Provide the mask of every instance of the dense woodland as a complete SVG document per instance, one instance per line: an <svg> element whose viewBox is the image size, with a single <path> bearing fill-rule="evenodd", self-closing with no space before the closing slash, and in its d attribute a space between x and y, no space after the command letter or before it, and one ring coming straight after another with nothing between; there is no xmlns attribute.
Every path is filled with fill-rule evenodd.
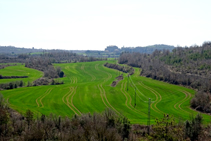
<svg viewBox="0 0 211 141"><path fill-rule="evenodd" d="M201 46L193 46L189 48L185 48L177 47L171 52L167 50L160 51L156 50L152 54L128 53L124 53L120 56L119 61L120 64L127 64L134 67L140 67L142 70L140 75L152 78L158 80L168 82L174 84L190 87L197 90L199 92L195 96L191 101L191 105L194 109L209 113L211 112L210 100L211 86L211 42L206 42Z"/></svg>

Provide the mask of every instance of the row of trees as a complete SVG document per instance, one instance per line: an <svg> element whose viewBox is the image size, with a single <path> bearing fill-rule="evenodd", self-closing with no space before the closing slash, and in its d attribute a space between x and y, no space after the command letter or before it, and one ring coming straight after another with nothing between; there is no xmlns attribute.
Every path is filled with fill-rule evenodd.
<svg viewBox="0 0 211 141"><path fill-rule="evenodd" d="M18 64L0 64L0 69L4 69L5 67L12 66L16 66Z"/></svg>
<svg viewBox="0 0 211 141"><path fill-rule="evenodd" d="M110 68L115 69L121 71L125 73L129 73L129 75L132 75L134 73L134 69L131 67L127 66L123 66L115 64L112 64L107 62L107 63L104 64L104 66Z"/></svg>
<svg viewBox="0 0 211 141"><path fill-rule="evenodd" d="M0 86L0 90L6 89L9 90L7 89L12 89L20 87L23 87L24 86L24 82L21 80L22 81L18 81L6 83L1 83Z"/></svg>
<svg viewBox="0 0 211 141"><path fill-rule="evenodd" d="M4 76L0 75L0 79L6 79L19 78L28 78L28 76Z"/></svg>

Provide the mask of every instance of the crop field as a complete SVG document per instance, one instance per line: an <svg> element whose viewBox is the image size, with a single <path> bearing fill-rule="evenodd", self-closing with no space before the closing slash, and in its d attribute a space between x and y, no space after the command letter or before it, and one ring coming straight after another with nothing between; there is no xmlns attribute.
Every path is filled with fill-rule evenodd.
<svg viewBox="0 0 211 141"><path fill-rule="evenodd" d="M40 71L28 68L26 68L23 64L22 66L19 62L16 66L10 66L3 68L5 69L0 69L0 75L7 76L28 76L28 78L24 78L10 79L0 79L0 83L5 83L21 80L23 80L24 84L26 85L28 81L31 82L32 82L37 79L43 76L43 72L40 72Z"/></svg>
<svg viewBox="0 0 211 141"><path fill-rule="evenodd" d="M56 66L60 66L65 73L65 77L60 79L64 81L65 84L61 85L54 85L30 87L25 87L16 89L1 91L5 98L13 109L23 113L28 109L32 110L36 115L43 114L48 115L52 113L63 117L67 116L80 115L83 113L103 112L108 107L117 113L126 116L133 123L147 124L148 116L148 100L151 99L150 109L151 123L155 123L155 118L162 118L164 113L174 116L176 120L187 120L198 113L190 108L190 100L194 95L195 91L190 89L162 82L139 76L140 72L140 68L135 68L135 74L128 78L126 73L123 73L124 79L119 82L116 87L111 87L111 84L120 73L116 70L110 69L103 66L103 64L107 62L111 63L115 63L115 60L110 60L108 61L101 61L91 62L75 63L53 64ZM204 121L206 123L210 121L210 116L203 113ZM36 70L30 69L29 68L28 73L31 73ZM37 76L41 77L41 74L37 74ZM14 74L18 75L15 71Z"/></svg>

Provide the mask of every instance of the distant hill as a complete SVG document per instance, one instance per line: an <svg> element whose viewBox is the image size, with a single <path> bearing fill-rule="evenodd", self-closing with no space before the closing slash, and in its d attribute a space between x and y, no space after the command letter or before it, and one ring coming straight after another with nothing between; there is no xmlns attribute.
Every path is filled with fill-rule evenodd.
<svg viewBox="0 0 211 141"><path fill-rule="evenodd" d="M33 47L31 48L26 48L22 47L21 49L21 47L7 46L0 46L0 54L20 54L29 53L42 52L45 50L43 49L34 49Z"/></svg>
<svg viewBox="0 0 211 141"><path fill-rule="evenodd" d="M171 52L175 47L170 45L158 44L157 45L153 45L142 47L122 47L121 49L116 46L108 46L105 50L105 51L110 52L134 52L145 53L150 54L154 52L156 50L164 50L162 49L169 50Z"/></svg>
<svg viewBox="0 0 211 141"><path fill-rule="evenodd" d="M159 45L154 45L142 47L125 47L119 48L116 46L115 45L107 46L107 48L105 48L105 51L95 50L63 50L55 49L50 50L42 49L35 49L34 47L30 48L19 47L9 46L0 46L0 54L6 54L10 56L17 56L20 54L26 54L37 55L42 54L47 52L51 52L64 51L80 54L82 54L88 56L103 58L107 58L105 57L111 58L115 58L119 57L122 52L136 52L150 54L154 52L156 50L164 50L162 49L168 50L171 52L174 48L174 46L167 45L161 44L157 44Z"/></svg>

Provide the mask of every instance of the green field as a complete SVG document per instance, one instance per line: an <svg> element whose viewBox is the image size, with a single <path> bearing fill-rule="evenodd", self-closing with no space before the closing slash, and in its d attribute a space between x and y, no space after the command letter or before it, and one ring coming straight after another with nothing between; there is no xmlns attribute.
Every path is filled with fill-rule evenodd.
<svg viewBox="0 0 211 141"><path fill-rule="evenodd" d="M194 96L194 90L189 89L179 86L173 85L139 76L140 72L139 68L135 68L135 73L129 79L125 73L124 76L124 80L120 81L116 87L111 87L112 80L113 82L118 75L118 71L104 67L103 64L107 61L99 61L95 62L90 62L62 64L55 64L55 66L60 66L64 72L66 77L60 79L66 84L60 85L55 85L31 87L26 87L10 90L1 91L5 98L9 102L11 107L22 113L29 109L38 114L43 114L48 115L52 113L63 116L73 116L74 114L81 115L81 113L87 113L102 112L107 108L111 108L119 114L121 114L129 118L132 123L147 124L148 110L148 99L151 98L152 102L150 106L151 112L151 123L154 123L156 118L162 118L164 113L172 115L178 120L186 120L197 114L197 112L189 108L190 99ZM203 114L205 124L210 121L210 115ZM136 105L134 108L135 100L135 88L136 90ZM108 63L115 63L115 60L109 60ZM128 85L128 92L127 89L127 83Z"/></svg>
<svg viewBox="0 0 211 141"><path fill-rule="evenodd" d="M24 84L26 85L28 81L31 82L32 82L37 79L43 76L43 72L33 69L27 68L23 65L21 65L20 63L15 66L10 66L3 68L5 69L0 69L0 75L7 76L28 76L28 78L24 78L10 79L0 79L0 83L6 83L16 81L23 80Z"/></svg>

